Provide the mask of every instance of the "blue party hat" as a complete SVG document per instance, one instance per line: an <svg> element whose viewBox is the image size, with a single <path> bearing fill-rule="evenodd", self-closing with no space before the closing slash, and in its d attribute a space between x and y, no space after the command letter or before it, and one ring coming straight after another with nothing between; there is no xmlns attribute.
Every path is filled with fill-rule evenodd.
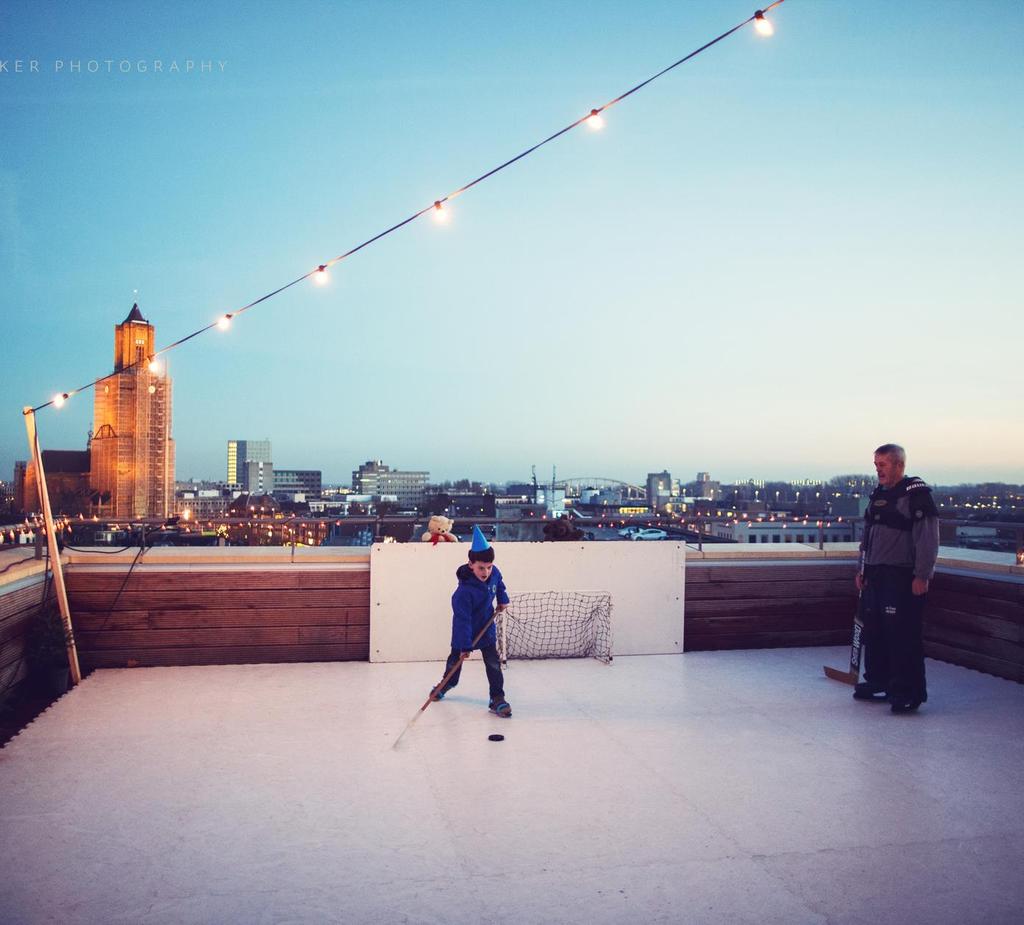
<svg viewBox="0 0 1024 925"><path fill-rule="evenodd" d="M474 525L473 530L473 535L471 551L475 553L483 552L490 548L490 544L478 526Z"/></svg>

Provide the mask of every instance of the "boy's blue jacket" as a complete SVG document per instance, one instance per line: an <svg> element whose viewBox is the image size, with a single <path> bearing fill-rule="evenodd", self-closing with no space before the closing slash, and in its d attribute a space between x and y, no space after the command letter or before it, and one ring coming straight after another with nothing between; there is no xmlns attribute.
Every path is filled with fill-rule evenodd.
<svg viewBox="0 0 1024 925"><path fill-rule="evenodd" d="M473 648L473 640L494 613L495 600L500 604L507 604L509 600L501 573L495 565L487 582L480 581L473 573L469 565L464 564L455 572L459 583L452 597L453 616L451 645L453 649L467 651ZM496 628L493 623L476 644L476 648L496 645Z"/></svg>

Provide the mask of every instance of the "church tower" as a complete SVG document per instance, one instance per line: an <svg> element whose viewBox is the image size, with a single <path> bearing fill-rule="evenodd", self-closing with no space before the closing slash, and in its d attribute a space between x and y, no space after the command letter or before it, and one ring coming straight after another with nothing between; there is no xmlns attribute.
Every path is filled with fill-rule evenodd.
<svg viewBox="0 0 1024 925"><path fill-rule="evenodd" d="M169 516L173 509L174 487L174 447L171 432L172 383L162 361L150 362L155 350L155 330L134 304L127 318L115 327L114 372L95 386L94 432L91 444L90 486L99 496L99 515L114 520Z"/></svg>

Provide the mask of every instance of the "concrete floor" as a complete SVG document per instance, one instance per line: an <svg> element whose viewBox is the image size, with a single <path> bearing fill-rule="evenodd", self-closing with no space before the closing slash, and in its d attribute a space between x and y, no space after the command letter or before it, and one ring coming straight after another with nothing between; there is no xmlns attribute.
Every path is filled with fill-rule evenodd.
<svg viewBox="0 0 1024 925"><path fill-rule="evenodd" d="M885 706L854 703L849 688L823 678L821 664L844 665L846 649L800 649L620 658L610 667L587 661L514 663L505 679L515 718L503 721L486 713L483 664L471 662L458 689L427 711L394 751L391 746L439 673L437 664L320 664L108 670L95 673L0 751L0 919L5 923L319 923L323 922L582 923L1019 923L1024 912L1024 686L940 663L929 662L930 701L918 716L893 717Z"/></svg>

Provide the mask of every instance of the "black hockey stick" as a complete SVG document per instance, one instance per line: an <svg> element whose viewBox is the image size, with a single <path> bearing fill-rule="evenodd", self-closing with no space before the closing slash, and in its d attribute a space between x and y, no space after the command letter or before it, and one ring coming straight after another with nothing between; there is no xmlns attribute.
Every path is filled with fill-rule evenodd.
<svg viewBox="0 0 1024 925"><path fill-rule="evenodd" d="M823 666L824 673L828 678L852 685L856 685L859 681L862 655L862 640L864 625L862 614L863 593L859 591L857 606L854 617L853 631L851 647L849 671L845 672L829 666Z"/></svg>

